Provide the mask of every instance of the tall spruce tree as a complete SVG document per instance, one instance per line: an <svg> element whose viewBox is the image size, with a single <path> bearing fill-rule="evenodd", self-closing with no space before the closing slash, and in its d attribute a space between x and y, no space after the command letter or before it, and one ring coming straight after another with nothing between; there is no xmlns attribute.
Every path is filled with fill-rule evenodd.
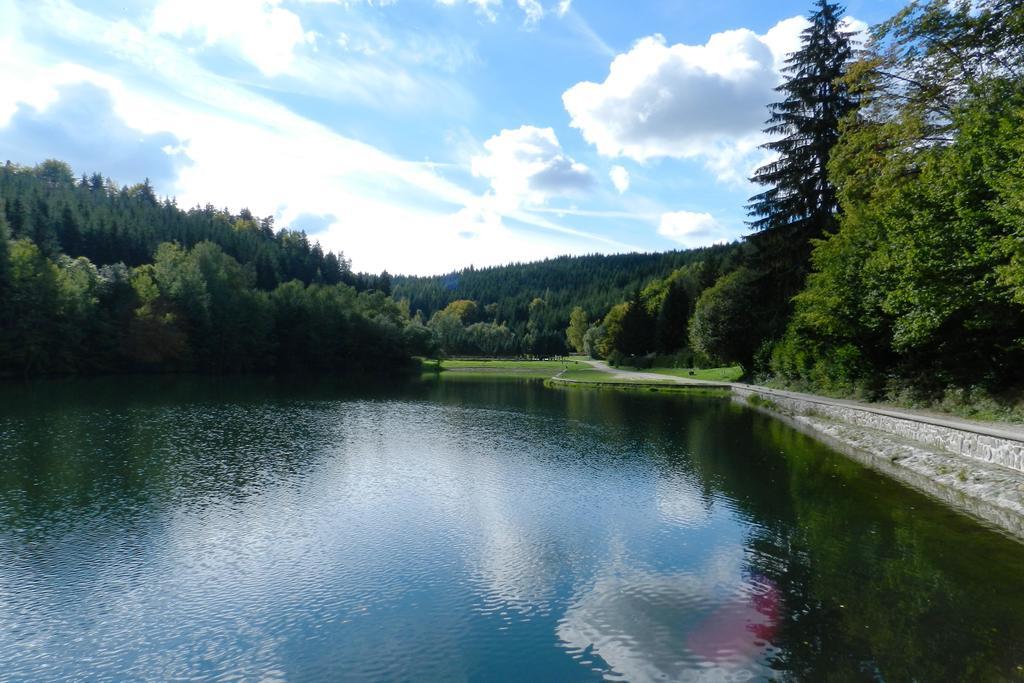
<svg viewBox="0 0 1024 683"><path fill-rule="evenodd" d="M770 116L764 132L774 138L762 147L778 154L778 159L757 169L751 181L769 188L749 199L748 212L755 218L749 223L752 229L794 242L805 251L808 240L834 230L838 205L835 188L826 174L829 155L839 136L839 121L856 106L856 100L842 80L852 56L851 32L843 30L840 18L846 9L827 0L818 0L809 19L810 25L801 34L801 48L788 57L783 72L786 79L776 90L785 96L782 101L769 105Z"/></svg>
<svg viewBox="0 0 1024 683"><path fill-rule="evenodd" d="M789 56L783 71L786 81L775 89L785 98L768 106L770 114L765 131L772 139L762 147L779 155L777 159L757 169L751 181L768 188L751 198L747 207L754 233L747 239L754 247L750 265L757 278L759 328L768 340L780 337L792 312L791 298L802 289L809 267L812 240L835 231L837 224L838 201L835 187L829 178L827 169L830 153L839 138L839 121L857 106L857 100L842 79L853 56L852 33L843 29L841 18L846 9L827 0L817 0L814 12L808 17L810 24L801 34L801 48Z"/></svg>
<svg viewBox="0 0 1024 683"><path fill-rule="evenodd" d="M688 321L692 313L692 301L684 283L681 279L674 279L669 285L664 299L659 309L655 325L656 349L662 353L669 353L679 350L686 344L688 333Z"/></svg>

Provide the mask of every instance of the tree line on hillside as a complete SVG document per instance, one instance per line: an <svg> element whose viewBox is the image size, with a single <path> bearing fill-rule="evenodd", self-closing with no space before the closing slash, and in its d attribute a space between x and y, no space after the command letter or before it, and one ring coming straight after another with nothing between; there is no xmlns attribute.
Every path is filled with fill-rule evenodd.
<svg viewBox="0 0 1024 683"><path fill-rule="evenodd" d="M385 272L378 276L353 273L345 255L325 252L302 231L275 228L273 217L258 218L245 208L237 214L208 205L181 211L173 198L158 199L148 180L129 186L120 186L100 173L84 174L77 180L67 163L48 159L35 167L24 167L8 162L0 168L0 202L13 239L30 238L47 258L61 252L73 257L83 256L99 266L120 263L133 267L151 262L154 252L161 243L176 243L188 249L203 241L213 242L234 259L252 267L256 287L266 292L294 279L307 284L347 284L361 291L373 289L390 293L391 277Z"/></svg>
<svg viewBox="0 0 1024 683"><path fill-rule="evenodd" d="M734 267L738 245L730 244L697 249L648 254L565 256L539 262L477 269L472 267L442 276L394 278L394 296L408 300L410 308L430 328L436 331L440 347L450 355L551 356L564 354L571 346L565 335L566 321L575 308L583 307L594 315L603 316L623 299L682 268L702 264L703 273L727 272Z"/></svg>
<svg viewBox="0 0 1024 683"><path fill-rule="evenodd" d="M120 188L98 175L75 180L68 165L51 159L35 167L3 166L0 178L0 375L145 371L242 372L391 370L410 367L412 355L434 353L431 332L410 318L407 307L389 297L390 276L354 276L343 256L325 253L300 232L273 229L270 219L256 221L246 210L237 216L210 207L181 211L169 200L158 201L148 183Z"/></svg>

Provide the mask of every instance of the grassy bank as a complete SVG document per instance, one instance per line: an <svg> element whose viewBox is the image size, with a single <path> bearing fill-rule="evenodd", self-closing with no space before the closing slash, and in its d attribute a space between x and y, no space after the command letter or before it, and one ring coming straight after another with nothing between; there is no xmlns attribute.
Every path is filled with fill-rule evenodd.
<svg viewBox="0 0 1024 683"><path fill-rule="evenodd" d="M732 382L739 381L743 374L742 367L736 366L713 368L653 368L641 370L641 371L683 378L710 381L725 382ZM632 370L635 368L623 368Z"/></svg>
<svg viewBox="0 0 1024 683"><path fill-rule="evenodd" d="M588 367L579 361L565 360L527 360L505 359L447 359L440 361L427 360L422 363L424 372L476 373L497 376L509 376L523 378L548 378L566 370L572 371L576 368Z"/></svg>
<svg viewBox="0 0 1024 683"><path fill-rule="evenodd" d="M621 384L672 384L671 380L655 380L645 379L641 380L635 379L617 377L609 373L589 367L585 366L575 369L570 369L561 374L560 378L568 380L587 382Z"/></svg>
<svg viewBox="0 0 1024 683"><path fill-rule="evenodd" d="M916 410L939 416L945 415L983 422L1019 424L1024 424L1024 391L1018 390L997 395L992 394L981 388L962 388L950 387L943 391L918 387L903 386L894 383L879 394L875 394L855 389L836 389L806 382L786 382L775 377L760 383L769 388L817 395L832 398L858 401L878 406Z"/></svg>
<svg viewBox="0 0 1024 683"><path fill-rule="evenodd" d="M566 375L545 380L545 386L556 389L579 390L599 390L668 393L684 393L690 395L702 395L720 397L729 397L729 389L692 384L687 385L668 382L655 381L643 383L636 381L609 378L606 373L602 379L593 381L578 379L571 382L561 381Z"/></svg>

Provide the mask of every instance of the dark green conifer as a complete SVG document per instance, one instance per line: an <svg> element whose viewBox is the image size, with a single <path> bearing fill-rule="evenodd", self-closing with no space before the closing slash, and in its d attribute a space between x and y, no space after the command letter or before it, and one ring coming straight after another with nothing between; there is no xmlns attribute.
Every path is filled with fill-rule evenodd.
<svg viewBox="0 0 1024 683"><path fill-rule="evenodd" d="M834 231L838 206L835 187L828 177L827 168L830 152L838 139L840 120L856 107L856 100L842 80L853 55L852 34L843 27L841 20L844 8L827 0L817 0L815 11L808 18L811 25L802 32L800 49L789 56L783 71L786 81L776 89L785 98L769 106L770 115L764 132L774 138L762 147L779 155L777 159L757 169L751 181L768 188L751 198L747 207L752 219L750 228L772 239L761 242L782 243L791 251L792 266L804 271L810 248L809 240Z"/></svg>
<svg viewBox="0 0 1024 683"><path fill-rule="evenodd" d="M765 131L772 139L762 147L779 155L775 160L757 169L751 181L768 188L750 199L747 208L755 234L748 238L754 247L749 264L754 277L758 300L752 303L757 307L759 342L780 337L792 313L792 299L803 287L809 268L812 240L835 232L838 208L836 188L828 176L827 168L831 150L838 140L840 120L857 106L857 100L842 79L853 57L852 33L844 29L841 19L845 9L827 0L817 0L814 12L808 17L810 24L801 34L801 48L790 55L783 70L785 82L776 89L784 99L768 106L770 114Z"/></svg>
<svg viewBox="0 0 1024 683"><path fill-rule="evenodd" d="M688 321L692 313L692 302L684 284L677 280L673 280L669 285L664 299L659 309L656 321L656 347L662 353L670 353L676 351L685 346L687 339L687 329Z"/></svg>
<svg viewBox="0 0 1024 683"><path fill-rule="evenodd" d="M0 301L3 301L10 283L10 270L9 247L10 236L6 220L2 212L0 212ZM0 311L0 320L2 320L3 311Z"/></svg>

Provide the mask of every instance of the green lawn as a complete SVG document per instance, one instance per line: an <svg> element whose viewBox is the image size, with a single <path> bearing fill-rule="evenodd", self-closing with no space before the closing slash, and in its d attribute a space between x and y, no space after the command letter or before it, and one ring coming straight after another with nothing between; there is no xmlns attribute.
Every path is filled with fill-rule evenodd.
<svg viewBox="0 0 1024 683"><path fill-rule="evenodd" d="M466 373L474 373L534 378L549 378L567 369L575 368L584 365L577 361L567 360L526 360L484 359L462 360L448 359L440 362L441 372ZM424 371L429 372L436 371L436 361L424 361L423 366Z"/></svg>
<svg viewBox="0 0 1024 683"><path fill-rule="evenodd" d="M573 360L542 360L478 359L465 360L459 359L447 359L439 362L441 371L446 373L467 374L477 373L492 376L501 376L527 378L549 378L565 371L561 376L566 379L589 382L622 383L630 383L634 380L616 378L609 374L593 368L587 364ZM692 369L654 368L642 371L672 376L711 381L737 381L742 374L740 366L722 368ZM423 360L423 372L436 372L437 361ZM659 380L645 380L640 383L655 383Z"/></svg>
<svg viewBox="0 0 1024 683"><path fill-rule="evenodd" d="M741 366L732 366L730 367L695 369L671 368L652 368L644 371L660 374L686 378L710 381L733 382L738 381L743 375Z"/></svg>

